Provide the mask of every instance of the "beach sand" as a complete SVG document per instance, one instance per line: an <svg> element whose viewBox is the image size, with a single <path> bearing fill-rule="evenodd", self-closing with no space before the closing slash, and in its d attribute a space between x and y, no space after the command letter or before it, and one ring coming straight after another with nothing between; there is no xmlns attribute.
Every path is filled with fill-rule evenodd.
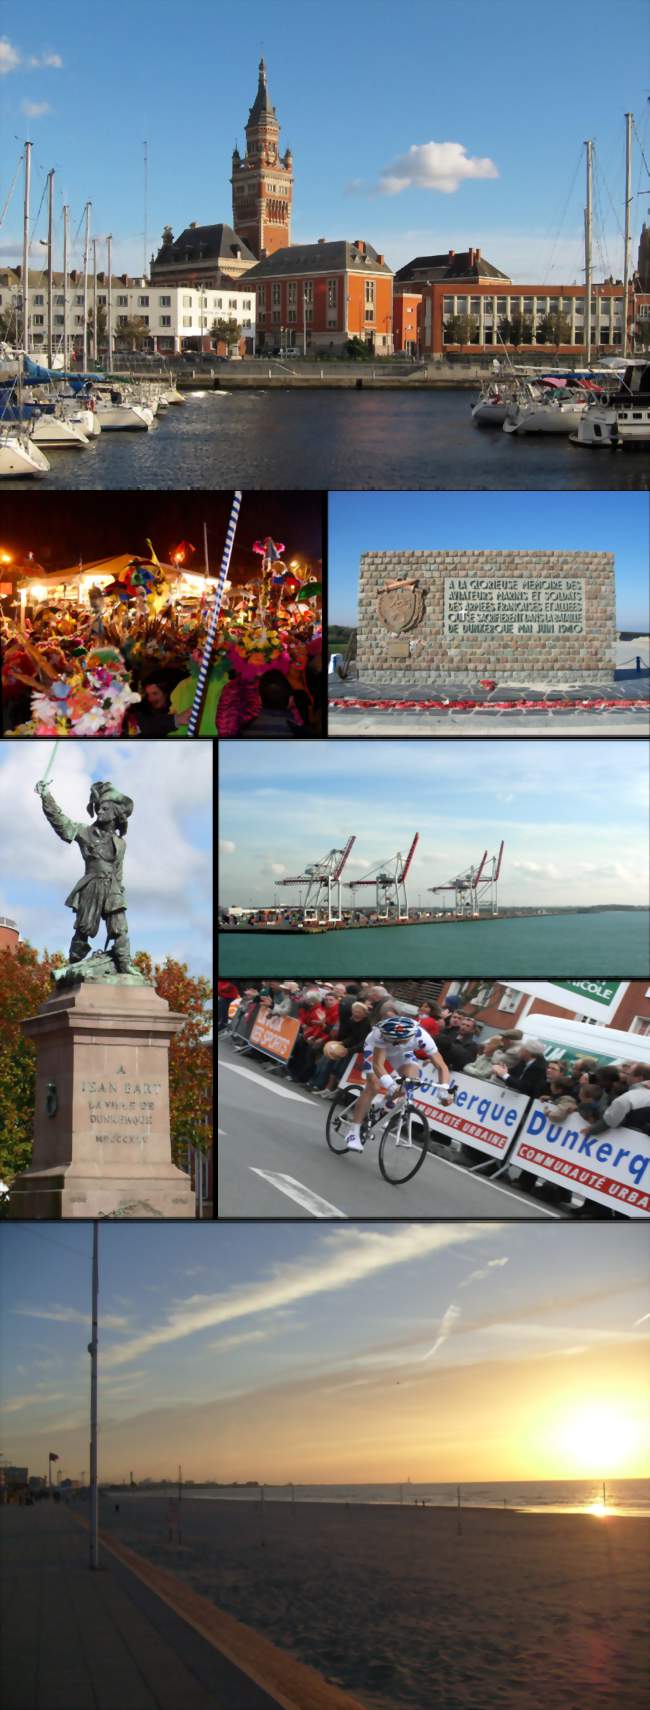
<svg viewBox="0 0 650 1710"><path fill-rule="evenodd" d="M520 1514L511 1510L464 1509L459 1537L455 1509L300 1503L183 1500L180 1543L169 1541L170 1511L177 1526L177 1504L166 1499L129 1497L115 1514L112 1500L102 1501L101 1526L180 1579L376 1710L574 1710L639 1710L645 1703L650 1652L646 1604L650 1556L650 1523L643 1519L570 1515Z"/></svg>

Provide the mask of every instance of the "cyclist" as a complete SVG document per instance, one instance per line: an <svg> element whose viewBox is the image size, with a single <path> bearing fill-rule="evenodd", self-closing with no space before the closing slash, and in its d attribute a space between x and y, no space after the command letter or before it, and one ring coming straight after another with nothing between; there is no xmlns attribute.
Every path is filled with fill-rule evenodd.
<svg viewBox="0 0 650 1710"><path fill-rule="evenodd" d="M366 1037L363 1049L364 1070L366 1075L365 1086L355 1106L355 1121L351 1124L347 1139L346 1150L362 1152L361 1126L373 1100L378 1094L386 1096L396 1089L398 1082L395 1074L387 1072L386 1059L388 1055L392 1069L410 1080L419 1080L421 1070L415 1052L424 1053L427 1061L437 1072L439 1084L448 1091L440 1094L441 1102L447 1104L453 1101L453 1094L449 1090L449 1069L431 1036L413 1019L404 1015L392 1015L379 1020Z"/></svg>

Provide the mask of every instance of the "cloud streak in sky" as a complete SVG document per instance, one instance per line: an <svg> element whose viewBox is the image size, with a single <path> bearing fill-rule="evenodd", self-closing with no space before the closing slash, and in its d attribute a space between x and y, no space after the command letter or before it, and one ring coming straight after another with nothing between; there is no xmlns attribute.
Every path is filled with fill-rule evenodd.
<svg viewBox="0 0 650 1710"><path fill-rule="evenodd" d="M394 195L411 188L449 194L455 193L464 181L494 179L500 176L495 163L487 157L469 157L464 145L454 141L442 142L431 141L420 145L413 145L402 155L381 171L379 181L380 193Z"/></svg>
<svg viewBox="0 0 650 1710"><path fill-rule="evenodd" d="M492 1233L495 1225L473 1224L422 1225L399 1230L397 1234L355 1230L353 1238L347 1229L343 1238L335 1231L325 1243L326 1253L317 1263L311 1258L276 1267L267 1279L220 1296L194 1296L172 1309L162 1324L108 1351L104 1363L107 1368L125 1364L154 1348L251 1315L270 1312L305 1299L350 1288L393 1267L482 1238Z"/></svg>

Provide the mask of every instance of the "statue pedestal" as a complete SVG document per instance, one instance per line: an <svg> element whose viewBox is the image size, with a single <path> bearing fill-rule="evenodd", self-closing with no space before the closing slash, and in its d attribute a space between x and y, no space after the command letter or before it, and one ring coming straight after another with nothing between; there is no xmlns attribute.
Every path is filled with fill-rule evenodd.
<svg viewBox="0 0 650 1710"><path fill-rule="evenodd" d="M170 1039L182 1027L184 1017L173 1014L151 986L131 984L116 977L111 983L72 982L57 990L34 1016L22 1022L24 1033L36 1043L37 1071L32 1166L16 1178L11 1188L10 1215L23 1218L194 1217L195 1203L189 1178L171 1162L168 1061Z"/></svg>

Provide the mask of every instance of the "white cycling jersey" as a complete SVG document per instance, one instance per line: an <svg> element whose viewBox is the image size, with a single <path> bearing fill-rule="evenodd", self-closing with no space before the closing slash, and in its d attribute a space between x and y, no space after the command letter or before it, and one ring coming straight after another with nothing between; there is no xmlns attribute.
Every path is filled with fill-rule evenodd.
<svg viewBox="0 0 650 1710"><path fill-rule="evenodd" d="M383 1050L394 1070L417 1061L416 1051L424 1051L429 1058L438 1053L435 1041L430 1034L418 1025L416 1031L410 1039L401 1044L397 1041L387 1041L383 1038L379 1026L375 1026L366 1037L363 1048L364 1069L368 1072L372 1067L373 1052L379 1048Z"/></svg>

